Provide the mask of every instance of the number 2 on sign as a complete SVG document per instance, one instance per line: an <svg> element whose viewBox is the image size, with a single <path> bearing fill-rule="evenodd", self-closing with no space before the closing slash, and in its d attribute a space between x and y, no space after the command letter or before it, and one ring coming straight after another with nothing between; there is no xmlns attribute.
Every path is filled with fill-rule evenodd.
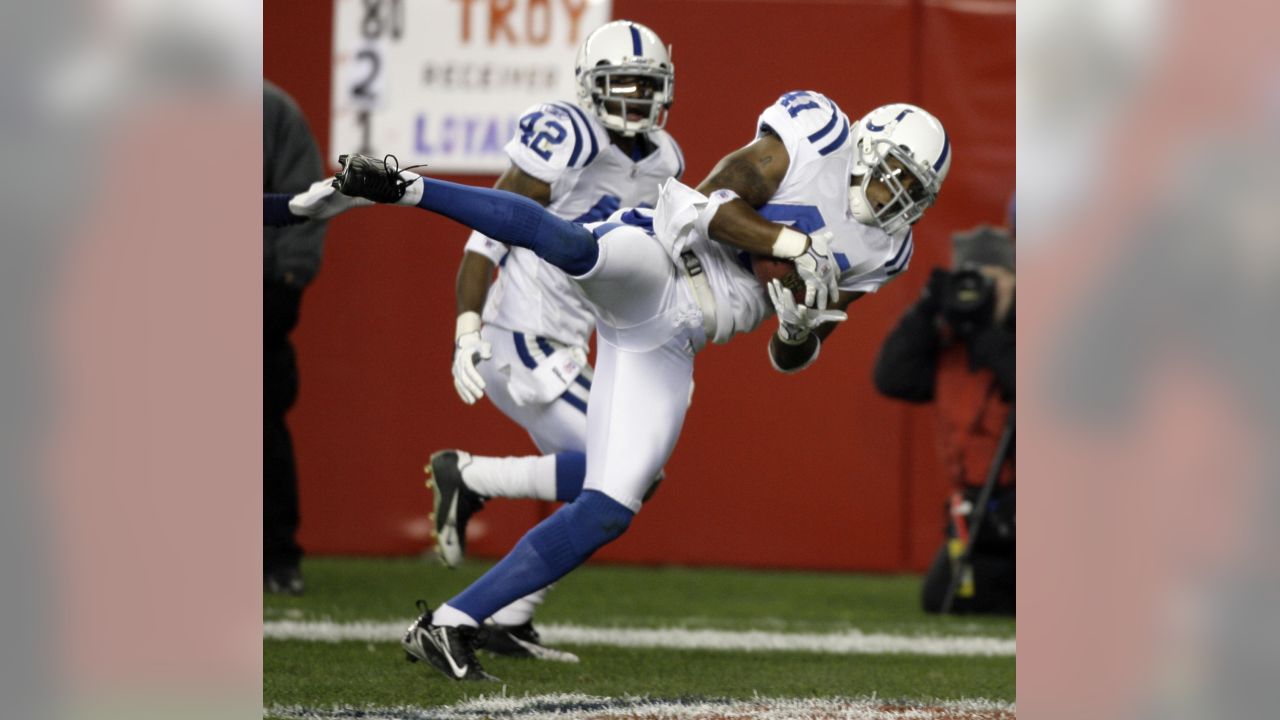
<svg viewBox="0 0 1280 720"><path fill-rule="evenodd" d="M378 78L382 64L382 58L375 42L374 47L367 47L356 53L356 63L362 63L367 70L351 88L351 95L360 108L356 113L355 118L360 130L360 153L369 155L372 151L372 107L377 97L375 82ZM403 0L362 0L363 13L360 19L361 36L367 41L377 41L385 36L394 42L400 40L403 34L405 13Z"/></svg>

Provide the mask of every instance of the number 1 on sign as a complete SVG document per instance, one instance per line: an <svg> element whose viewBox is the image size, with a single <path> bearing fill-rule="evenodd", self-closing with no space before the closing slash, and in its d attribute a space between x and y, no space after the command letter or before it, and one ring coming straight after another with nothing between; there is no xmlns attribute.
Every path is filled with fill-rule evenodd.
<svg viewBox="0 0 1280 720"><path fill-rule="evenodd" d="M356 119L361 131L361 137L359 154L368 155L372 155L371 142L371 125L370 112L367 108L357 112Z"/></svg>

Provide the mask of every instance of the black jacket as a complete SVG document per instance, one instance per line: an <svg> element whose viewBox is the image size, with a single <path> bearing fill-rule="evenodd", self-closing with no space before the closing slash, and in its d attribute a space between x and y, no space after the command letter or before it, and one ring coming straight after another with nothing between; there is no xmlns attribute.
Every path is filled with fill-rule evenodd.
<svg viewBox="0 0 1280 720"><path fill-rule="evenodd" d="M903 315L882 346L873 371L876 390L889 397L919 404L934 400L938 356L942 348L942 333L932 299L925 298L915 304ZM988 325L961 341L966 343L970 365L975 370L985 368L992 370L1004 400L1013 401L1015 391L1015 335L1012 318L1002 326Z"/></svg>
<svg viewBox="0 0 1280 720"><path fill-rule="evenodd" d="M310 184L324 176L324 168L318 148L304 117L295 102L279 88L264 80L263 87L263 193L296 193L306 190ZM326 223L311 221L287 227L264 227L264 280L284 283L296 287L306 286L319 270Z"/></svg>

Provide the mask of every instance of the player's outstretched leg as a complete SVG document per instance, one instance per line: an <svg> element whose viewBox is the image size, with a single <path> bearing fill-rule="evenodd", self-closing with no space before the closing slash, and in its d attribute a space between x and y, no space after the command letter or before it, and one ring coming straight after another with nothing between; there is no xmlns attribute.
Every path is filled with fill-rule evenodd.
<svg viewBox="0 0 1280 720"><path fill-rule="evenodd" d="M394 157L389 155L382 160L356 154L340 156L339 161L343 168L335 177L334 186L345 195L367 198L376 202L412 205L448 217L503 243L530 249L542 259L575 276L584 275L594 267L599 254L595 236L585 228L556 216L531 199L517 194L499 190L469 186L421 177L406 171L400 171Z"/></svg>

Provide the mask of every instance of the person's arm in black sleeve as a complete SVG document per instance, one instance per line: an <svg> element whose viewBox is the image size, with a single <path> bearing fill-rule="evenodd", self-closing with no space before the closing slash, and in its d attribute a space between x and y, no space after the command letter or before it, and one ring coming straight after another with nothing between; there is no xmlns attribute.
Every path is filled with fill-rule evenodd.
<svg viewBox="0 0 1280 720"><path fill-rule="evenodd" d="M991 369L994 373L1003 398L1012 400L1015 396L1015 368L1016 364L1015 341L1015 333L1010 329L1002 325L990 325L976 333L969 341L969 350L971 361L974 365Z"/></svg>
<svg viewBox="0 0 1280 720"><path fill-rule="evenodd" d="M915 403L929 402L934 398L937 361L941 341L937 321L938 304L935 295L927 286L924 296L902 316L880 349L874 369L874 380L877 391L889 397ZM938 284L931 279L930 287Z"/></svg>
<svg viewBox="0 0 1280 720"><path fill-rule="evenodd" d="M290 209L289 202L294 195L287 193L264 193L264 217L263 221L264 227L281 227L306 222L308 218L293 214Z"/></svg>
<svg viewBox="0 0 1280 720"><path fill-rule="evenodd" d="M994 266L982 266L979 271L991 278L994 295L993 315L990 322L975 329L971 335L965 338L971 368L986 368L993 371L1003 399L1014 400L1015 384L1015 312L1016 276L1012 269Z"/></svg>
<svg viewBox="0 0 1280 720"><path fill-rule="evenodd" d="M264 193L301 193L324 175L324 166L314 139L301 112L293 101L279 89L264 83ZM265 231L264 239L274 246L278 278L295 287L306 286L319 270L326 223L313 221Z"/></svg>

